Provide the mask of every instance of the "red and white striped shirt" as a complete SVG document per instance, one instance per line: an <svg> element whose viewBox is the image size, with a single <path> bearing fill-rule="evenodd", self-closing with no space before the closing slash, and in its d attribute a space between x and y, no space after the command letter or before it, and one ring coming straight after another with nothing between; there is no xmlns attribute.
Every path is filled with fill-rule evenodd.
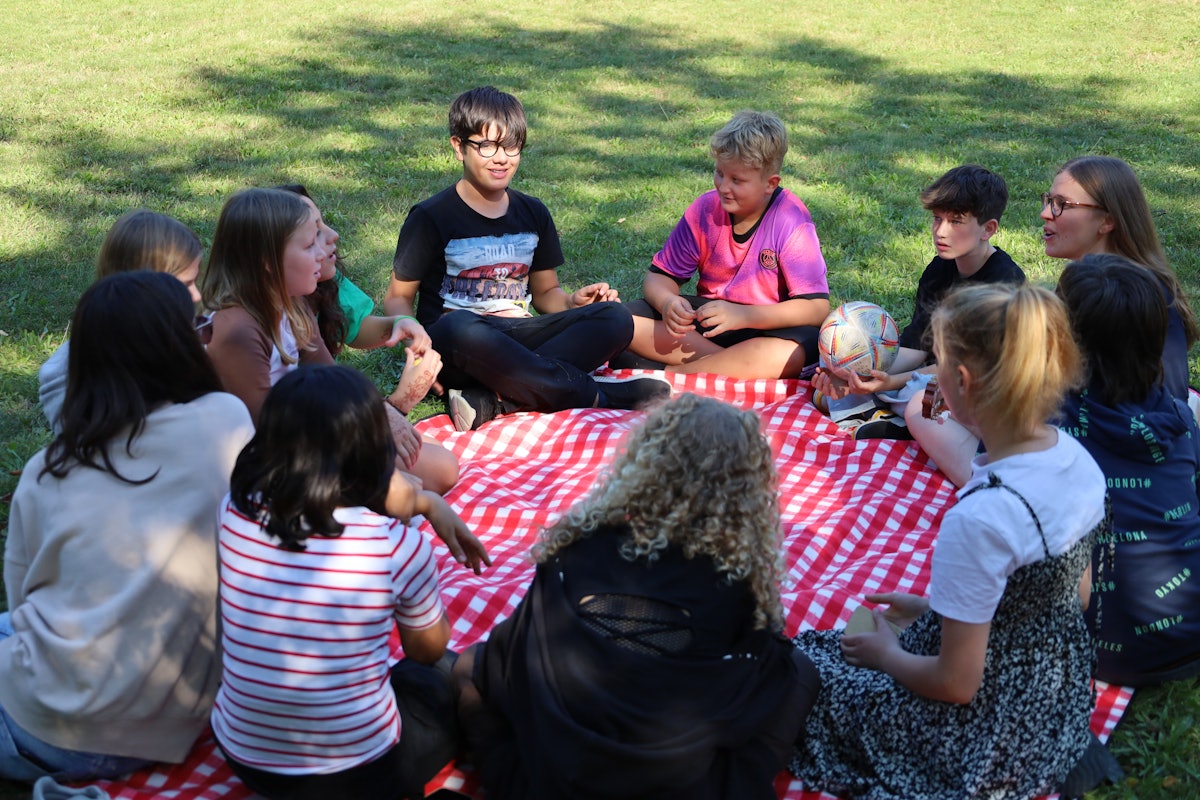
<svg viewBox="0 0 1200 800"><path fill-rule="evenodd" d="M388 640L394 622L404 629L421 630L436 624L443 614L432 548L418 529L360 507L338 509L333 516L346 528L338 538L311 536L303 553L284 550L256 522L237 511L227 495L220 511L219 547L223 677L212 715L213 729L229 756L246 765L281 774L324 774L342 771L378 758L400 740L401 723L389 681Z"/></svg>

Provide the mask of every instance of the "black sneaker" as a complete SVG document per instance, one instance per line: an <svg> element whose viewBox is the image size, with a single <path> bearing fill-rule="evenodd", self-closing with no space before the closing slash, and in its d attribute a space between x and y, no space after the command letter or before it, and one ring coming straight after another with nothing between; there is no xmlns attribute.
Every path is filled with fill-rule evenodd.
<svg viewBox="0 0 1200 800"><path fill-rule="evenodd" d="M853 429L853 435L856 440L875 439L904 440L913 440L913 436L907 426L903 424L903 419L895 415L880 416L880 417L864 422Z"/></svg>
<svg viewBox="0 0 1200 800"><path fill-rule="evenodd" d="M666 381L656 378L643 377L625 378L601 377L593 376L601 393L601 407L613 409L632 410L641 408L655 401L669 397L671 393L671 385Z"/></svg>
<svg viewBox="0 0 1200 800"><path fill-rule="evenodd" d="M1106 782L1118 785L1124 778L1124 772L1118 763L1105 746L1092 733L1089 746L1084 755L1068 774L1059 790L1060 796L1065 799L1081 798L1086 794Z"/></svg>
<svg viewBox="0 0 1200 800"><path fill-rule="evenodd" d="M449 389L447 403L449 412L456 430L462 432L474 430L493 419L500 414L500 405L492 391L485 388Z"/></svg>

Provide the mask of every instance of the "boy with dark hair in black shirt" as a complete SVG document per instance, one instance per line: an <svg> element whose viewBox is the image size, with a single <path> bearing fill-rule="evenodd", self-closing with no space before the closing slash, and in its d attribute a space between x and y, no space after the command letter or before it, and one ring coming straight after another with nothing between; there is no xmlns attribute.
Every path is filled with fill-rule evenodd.
<svg viewBox="0 0 1200 800"><path fill-rule="evenodd" d="M384 306L388 314L412 315L415 309L445 364L438 380L449 389L448 404L457 430L471 430L501 414L524 410L549 411L580 407L632 408L670 392L668 383L643 377L614 383L588 374L628 345L633 335L633 318L607 283L593 283L569 294L560 287L555 270L565 260L551 215L541 201L510 188L527 139L524 108L516 97L488 86L465 91L452 104L449 115L450 143L464 173L454 185L413 207L401 229Z"/></svg>
<svg viewBox="0 0 1200 800"><path fill-rule="evenodd" d="M854 374L834 374L822 368L813 379L814 387L827 398L830 417L844 427L855 429L855 438L913 438L904 422L905 408L913 396L921 395L933 369L927 367L932 357L929 335L930 315L949 290L968 283L1024 283L1026 275L1007 253L990 243L1007 203L1008 193L1004 180L994 172L973 164L954 167L932 183L919 195L924 208L931 213L931 233L937 254L926 267L918 283L912 320L900 334L900 350L889 372L874 371L868 379ZM880 406L895 412L878 414Z"/></svg>

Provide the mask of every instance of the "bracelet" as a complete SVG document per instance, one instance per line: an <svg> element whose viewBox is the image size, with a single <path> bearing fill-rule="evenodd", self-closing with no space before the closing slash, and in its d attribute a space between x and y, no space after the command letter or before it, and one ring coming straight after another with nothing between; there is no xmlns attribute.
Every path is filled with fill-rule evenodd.
<svg viewBox="0 0 1200 800"><path fill-rule="evenodd" d="M414 316L406 315L394 315L394 321L397 321L401 319L406 319L411 320L415 322L419 322Z"/></svg>

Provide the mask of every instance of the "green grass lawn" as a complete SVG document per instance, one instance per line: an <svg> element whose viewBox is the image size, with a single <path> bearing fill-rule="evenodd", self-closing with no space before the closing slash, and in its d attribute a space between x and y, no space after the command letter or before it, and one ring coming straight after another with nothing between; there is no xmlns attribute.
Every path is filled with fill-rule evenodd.
<svg viewBox="0 0 1200 800"><path fill-rule="evenodd" d="M1051 284L1062 266L1041 253L1038 197L1063 161L1084 153L1116 155L1130 162L1144 183L1167 250L1195 304L1200 271L1200 6L1191 0L995 4L706 2L665 0L476 4L365 0L351 4L272 0L233 4L203 0L186 3L13 0L6 9L12 23L0 70L0 496L12 491L18 469L49 438L36 397L36 368L64 338L73 303L92 277L94 255L106 230L121 213L139 205L172 214L208 243L223 199L241 187L303 181L341 235L351 277L378 299L383 294L398 229L409 206L449 184L457 166L446 143L445 108L461 90L488 82L519 95L530 117L530 137L515 187L545 199L556 218L568 261L560 276L569 288L604 279L636 298L644 268L690 200L711 185L706 139L738 109L773 110L788 124L791 140L783 181L810 205L822 241L835 300L874 299L906 321L918 273L932 255L926 216L916 199L921 188L956 163L979 162L1007 178L1011 200L996 240L1036 281ZM1089 797L1196 797L1200 791L1200 742L1192 727L1200 709L1200 689L1192 682L1139 693L1112 745L1130 781ZM347 355L387 387L399 367L391 355ZM0 784L0 799L21 794Z"/></svg>

